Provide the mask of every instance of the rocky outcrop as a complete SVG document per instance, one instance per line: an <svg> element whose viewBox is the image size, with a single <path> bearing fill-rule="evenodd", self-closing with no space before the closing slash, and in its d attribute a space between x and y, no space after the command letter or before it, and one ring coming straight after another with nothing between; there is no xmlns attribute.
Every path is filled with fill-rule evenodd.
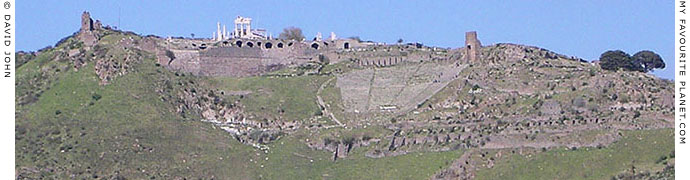
<svg viewBox="0 0 690 180"><path fill-rule="evenodd" d="M199 87L192 86L190 87L184 88L177 94L181 101L177 104L177 108L176 112L183 113L186 111L191 111L198 112L204 120L226 123L235 123L243 121L244 117L239 106L233 103L226 102L220 97L220 93L216 91L204 89Z"/></svg>
<svg viewBox="0 0 690 180"><path fill-rule="evenodd" d="M372 138L365 136L359 137L349 137L338 140L330 138L329 137L314 141L306 143L312 149L319 150L323 150L333 152L332 160L335 161L340 158L344 158L348 157L348 155L353 149L361 147L365 147L377 144L380 142L380 139Z"/></svg>
<svg viewBox="0 0 690 180"><path fill-rule="evenodd" d="M482 61L486 61L495 63L499 63L512 62L521 60L526 59L534 60L541 59L556 59L560 58L565 59L570 59L569 57L541 48L531 46L527 46L507 43L500 43L482 51Z"/></svg>
<svg viewBox="0 0 690 180"><path fill-rule="evenodd" d="M116 47L110 47L94 46L95 56L95 71L100 80L101 85L108 84L108 82L119 76L122 76L128 73L133 67L137 63L141 62L145 56L140 50L136 49Z"/></svg>

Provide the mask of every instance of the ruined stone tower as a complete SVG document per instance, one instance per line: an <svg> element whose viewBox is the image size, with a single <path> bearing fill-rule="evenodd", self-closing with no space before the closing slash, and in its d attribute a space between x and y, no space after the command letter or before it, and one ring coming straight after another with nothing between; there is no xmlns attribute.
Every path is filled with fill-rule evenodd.
<svg viewBox="0 0 690 180"><path fill-rule="evenodd" d="M479 59L481 54L480 50L481 46L481 44L477 37L477 32L475 31L469 31L471 32L466 32L465 51L465 61L468 62L477 62Z"/></svg>
<svg viewBox="0 0 690 180"><path fill-rule="evenodd" d="M82 14L81 19L81 31L90 31L94 30L93 25L93 21L90 16L90 13L86 11L85 10Z"/></svg>
<svg viewBox="0 0 690 180"><path fill-rule="evenodd" d="M80 30L77 36L78 39L82 41L85 45L90 46L96 43L98 39L97 33L93 31L96 30L100 30L101 28L101 24L99 20L94 23L90 16L90 13L86 11L85 10L82 14L81 19L81 25Z"/></svg>

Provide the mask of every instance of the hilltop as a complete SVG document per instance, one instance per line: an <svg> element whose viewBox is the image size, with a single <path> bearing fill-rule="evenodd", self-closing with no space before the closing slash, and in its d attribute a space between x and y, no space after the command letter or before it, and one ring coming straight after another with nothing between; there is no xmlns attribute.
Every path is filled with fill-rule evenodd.
<svg viewBox="0 0 690 180"><path fill-rule="evenodd" d="M595 64L537 47L514 44L481 45L475 33L468 33L464 47L447 49L414 44L379 44L352 39L313 41L257 40L250 39L218 40L145 36L104 27L87 16L83 16L80 31L60 41L53 47L30 53L18 53L16 96L16 166L19 178L121 178L134 179L151 178L174 179L198 177L206 179L380 179L533 178L599 179L617 177L668 177L673 168L673 83L646 73L625 71L607 71Z"/></svg>

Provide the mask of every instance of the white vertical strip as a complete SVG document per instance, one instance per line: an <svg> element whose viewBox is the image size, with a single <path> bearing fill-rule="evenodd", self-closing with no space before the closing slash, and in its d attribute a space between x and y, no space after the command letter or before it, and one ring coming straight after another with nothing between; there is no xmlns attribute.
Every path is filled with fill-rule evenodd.
<svg viewBox="0 0 690 180"><path fill-rule="evenodd" d="M689 101L687 101L689 97L688 94L689 89L687 89L688 85L687 65L686 60L688 59L686 54L688 41L685 31L687 30L688 16L686 10L690 4L683 0L675 0L675 21L674 23L675 35L675 117L675 175L676 179L690 179L690 166L687 165L690 163L690 156L689 151L690 141L688 133L690 133L687 128L690 123L687 116L687 108Z"/></svg>
<svg viewBox="0 0 690 180"><path fill-rule="evenodd" d="M2 53L1 69L0 73L0 132L2 147L0 150L0 157L2 157L0 163L0 178L4 179L15 178L15 129L15 44L15 31L16 27L15 20L15 0L3 0L2 12L2 19L3 23L1 25L2 29L0 39L2 41L0 47L0 53Z"/></svg>

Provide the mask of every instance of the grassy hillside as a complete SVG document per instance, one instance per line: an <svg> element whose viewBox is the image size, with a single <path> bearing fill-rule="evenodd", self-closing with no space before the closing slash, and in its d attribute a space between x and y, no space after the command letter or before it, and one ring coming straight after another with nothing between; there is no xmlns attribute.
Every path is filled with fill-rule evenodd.
<svg viewBox="0 0 690 180"><path fill-rule="evenodd" d="M604 72L591 64L560 58L525 58L537 54L518 45L500 45L486 48L488 59L497 63L469 66L464 70L440 91L410 112L393 113L373 111L369 113L347 113L343 101L348 94L337 86L341 74L355 70L370 69L347 62L326 65L319 63L287 68L261 76L240 78L226 77L199 77L181 72L174 72L157 63L154 54L137 49L142 37L130 33L102 30L97 46L87 47L73 37L68 37L56 47L25 55L17 71L16 98L16 168L20 178L35 179L81 179L92 178L115 179L322 179L427 179L454 167L453 163L466 153L472 162L482 161L491 157L475 157L473 152L510 150L515 149L533 152L529 155L510 154L491 161L491 168L479 168L475 175L480 179L607 179L625 173L634 166L638 172L669 172L667 164L671 164L673 147L671 129L664 129L669 124L672 83L645 74L630 72ZM280 135L266 141L255 141L268 148L264 150L242 143L220 127L201 120L223 116L214 122L225 127L243 126L251 137L256 131L262 139L267 126ZM587 148L582 144L568 149L561 144L542 149L525 148L519 143L542 142L595 142L598 133L622 138L610 145L603 140L600 148ZM520 142L499 139L505 134L526 135ZM333 146L351 148L334 160ZM488 148L484 145L492 141L504 149ZM371 158L364 155L372 152L380 152L381 158ZM244 118L260 124L245 127ZM329 113L325 114L318 101L319 96ZM330 113L346 126L337 126ZM389 71L395 67L376 67L382 71ZM559 134L576 135L575 141ZM430 81L434 78L421 78L420 82ZM403 65L413 67L419 64L409 63Z"/></svg>
<svg viewBox="0 0 690 180"><path fill-rule="evenodd" d="M462 152L418 153L388 158L374 159L364 157L363 151L333 163L331 153L309 149L303 142L308 136L287 137L269 144L270 150L265 152L238 142L230 134L211 124L198 121L200 117L192 112L182 116L171 102L176 96L175 92L185 87L182 82L195 81L228 92L238 90L254 90L244 99L250 112L260 112L264 109L285 109L284 116L287 120L298 120L311 117L319 110L314 95L318 87L328 76L307 76L281 79L262 77L239 79L208 79L175 73L157 65L150 56L132 66L128 73L112 80L106 85L101 85L94 69L94 61L88 61L84 67L74 68L69 58L59 55L65 50L81 48L69 44L78 42L69 40L60 46L44 51L18 69L17 97L26 97L24 101L18 101L16 127L16 166L20 178L77 179L85 178L172 179L184 177L210 179L275 179L303 177L337 179L365 179L369 178L414 179L426 178L447 165ZM104 37L109 40L102 48L113 48L113 38L127 38L121 34L115 34L119 37ZM274 111L266 111L266 116L273 115ZM295 154L303 154L311 159Z"/></svg>
<svg viewBox="0 0 690 180"><path fill-rule="evenodd" d="M135 71L104 86L99 85L92 63L76 71L72 68L52 76L56 80L47 84L35 103L18 107L17 128L16 161L18 170L30 177L70 178L77 177L127 177L131 178L168 177L176 177L184 174L198 177L226 175L250 176L248 172L235 168L237 164L231 164L217 158L231 155L238 159L228 162L242 162L251 149L237 142L228 134L214 128L210 124L184 119L174 112L171 103L161 101L161 95L154 91L155 83L166 80L181 80L155 64L149 58L137 66ZM29 75L38 68L42 68L61 64L55 61L45 62L39 60L29 62L18 70L20 76ZM18 88L17 94L25 93L26 88Z"/></svg>
<svg viewBox="0 0 690 180"><path fill-rule="evenodd" d="M42 95L36 103L22 108L26 110L17 122L17 168L22 169L30 177L54 177L58 178L87 177L105 177L150 178L199 177L227 179L254 179L261 177L272 179L307 177L318 178L391 179L422 179L431 175L459 156L461 151L438 153L420 153L381 159L365 158L362 152L333 163L331 153L309 149L295 138L289 137L270 144L268 154L238 142L227 133L210 124L181 118L172 111L173 107L159 98L150 85L163 78L176 77L148 61L141 64L137 72L123 77L106 86L100 86L89 65L77 72L71 70L60 75L60 81ZM302 153L311 158L299 157ZM97 101L94 95L101 96Z"/></svg>
<svg viewBox="0 0 690 180"><path fill-rule="evenodd" d="M633 166L635 167L637 172L657 172L662 170L665 166L663 159L671 158L674 149L672 129L660 129L658 130L649 130L627 131L623 132L624 136L621 140L608 147L600 149L596 148L582 148L574 150L560 148L537 154L528 156L518 155L513 155L509 157L498 161L494 167L480 170L477 174L478 179L609 179L625 171L630 171Z"/></svg>
<svg viewBox="0 0 690 180"><path fill-rule="evenodd" d="M253 113L259 118L264 118L272 120L283 118L282 121L301 121L310 118L321 111L317 103L316 96L317 90L322 83L327 80L328 76L308 76L286 77L271 77L260 76L256 77L240 78L222 77L214 78L215 82L215 87L231 94L234 92L243 92L247 95L237 96L227 96L233 98L243 101L246 106L246 110Z"/></svg>
<svg viewBox="0 0 690 180"><path fill-rule="evenodd" d="M252 160L249 164L255 163L259 166L258 174L262 177L268 179L425 179L431 176L438 171L448 166L451 162L462 154L462 151L457 151L434 153L417 153L377 159L369 158L364 156L364 148L352 153L348 158L340 159L333 161L333 154L328 152L310 149L301 142L307 139L314 140L313 138L302 132L298 132L293 136L283 138L273 143L269 144L270 150L266 153L261 153L259 157Z"/></svg>

